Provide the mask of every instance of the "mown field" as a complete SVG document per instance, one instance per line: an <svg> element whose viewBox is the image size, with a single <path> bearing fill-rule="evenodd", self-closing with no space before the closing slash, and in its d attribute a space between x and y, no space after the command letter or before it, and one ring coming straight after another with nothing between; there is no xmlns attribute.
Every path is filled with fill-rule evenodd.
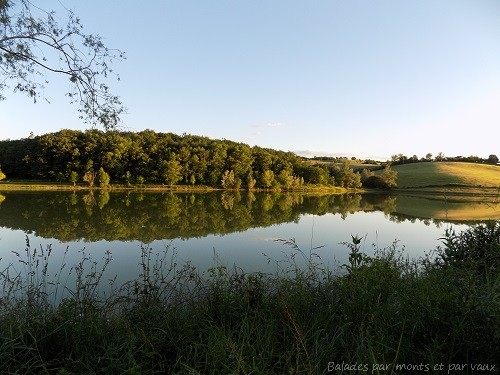
<svg viewBox="0 0 500 375"><path fill-rule="evenodd" d="M494 188L500 186L500 166L482 164L455 162L426 162L422 163L407 164L394 166L393 169L398 172L397 184L399 188L433 187L450 185L474 187L485 187Z"/></svg>

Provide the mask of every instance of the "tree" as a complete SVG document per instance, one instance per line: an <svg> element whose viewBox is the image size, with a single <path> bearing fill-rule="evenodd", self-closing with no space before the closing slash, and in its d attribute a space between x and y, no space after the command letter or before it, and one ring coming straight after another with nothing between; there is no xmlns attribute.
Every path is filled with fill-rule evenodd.
<svg viewBox="0 0 500 375"><path fill-rule="evenodd" d="M372 170L364 168L361 172L361 180L362 184L365 184L368 179L375 174Z"/></svg>
<svg viewBox="0 0 500 375"><path fill-rule="evenodd" d="M284 189L290 189L294 184L295 179L293 175L291 174L289 170L283 169L279 174L277 180L278 178L278 181Z"/></svg>
<svg viewBox="0 0 500 375"><path fill-rule="evenodd" d="M235 178L235 174L233 170L228 171L227 169L222 176L221 184L224 189L239 189L241 185L242 180L236 177Z"/></svg>
<svg viewBox="0 0 500 375"><path fill-rule="evenodd" d="M142 188L142 186L145 182L145 178L142 176L138 176L136 177L136 181Z"/></svg>
<svg viewBox="0 0 500 375"><path fill-rule="evenodd" d="M78 175L76 171L71 171L70 173L69 180L72 184L73 182L73 186L75 186L78 179Z"/></svg>
<svg viewBox="0 0 500 375"><path fill-rule="evenodd" d="M391 169L390 165L388 164L384 167L384 171L380 174L381 181L382 180L386 187L387 188L393 188L397 186L397 172Z"/></svg>
<svg viewBox="0 0 500 375"><path fill-rule="evenodd" d="M273 171L269 170L264 170L261 176L260 181L261 179L261 184L266 188L267 188L271 187L274 181L274 175Z"/></svg>
<svg viewBox="0 0 500 375"><path fill-rule="evenodd" d="M2 171L0 168L0 180L2 180L6 178L6 176Z"/></svg>
<svg viewBox="0 0 500 375"><path fill-rule="evenodd" d="M178 182L182 180L182 167L179 162L178 160L170 160L165 162L164 161L163 172L163 177L166 183L171 187Z"/></svg>
<svg viewBox="0 0 500 375"><path fill-rule="evenodd" d="M495 165L499 163L499 159L495 154L491 154L486 161L489 164L495 164Z"/></svg>
<svg viewBox="0 0 500 375"><path fill-rule="evenodd" d="M91 170L88 170L83 176L82 180L88 183L90 187L93 187L94 184L97 176L97 173Z"/></svg>
<svg viewBox="0 0 500 375"><path fill-rule="evenodd" d="M257 181L255 180L257 179L253 178L253 174L252 171L250 171L247 176L246 182L247 180L247 186L248 190L250 190L254 189L255 186Z"/></svg>
<svg viewBox="0 0 500 375"><path fill-rule="evenodd" d="M439 152L438 155L436 155L434 160L437 162L441 162L445 160L445 157L443 153L441 152Z"/></svg>
<svg viewBox="0 0 500 375"><path fill-rule="evenodd" d="M336 184L341 187L352 188L356 189L361 187L361 175L348 166L350 165L346 159L342 164L335 178Z"/></svg>
<svg viewBox="0 0 500 375"><path fill-rule="evenodd" d="M130 171L127 170L124 176L127 186L130 186L131 184L131 180L132 176Z"/></svg>
<svg viewBox="0 0 500 375"><path fill-rule="evenodd" d="M109 186L110 181L110 177L108 173L101 167L98 172L98 180L99 186L103 188Z"/></svg>
<svg viewBox="0 0 500 375"><path fill-rule="evenodd" d="M8 86L9 80L13 85L13 91L24 93L35 100L43 96L44 86L49 80L48 74L66 76L70 85L67 94L71 102L79 105L80 118L91 124L100 124L106 129L115 128L124 109L118 97L111 94L108 85L104 83L112 72L111 63L115 60L125 59L124 52L107 48L99 35L85 34L79 18L69 11L67 19L63 24L59 24L59 18L54 11L45 11L36 6L29 0L0 0L0 70L2 77L0 81L0 100L6 99L2 93Z"/></svg>

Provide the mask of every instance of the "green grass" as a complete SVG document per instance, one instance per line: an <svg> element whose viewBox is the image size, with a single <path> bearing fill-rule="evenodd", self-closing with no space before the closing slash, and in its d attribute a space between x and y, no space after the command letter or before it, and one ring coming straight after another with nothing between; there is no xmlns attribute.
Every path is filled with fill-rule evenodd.
<svg viewBox="0 0 500 375"><path fill-rule="evenodd" d="M341 274L335 274L314 257L309 259L307 267L298 268L292 257L288 264L278 263L276 274L245 273L216 263L205 278L189 265L179 268L169 261L169 249L157 259L147 247L141 253L142 275L104 299L97 288L102 271L92 267L86 273L82 264L75 266L80 282L75 292L57 305L48 302L52 296L45 287L50 281L43 266L48 258L46 253L35 254L28 243L24 261L28 271L28 278L18 278L3 268L0 280L3 286L2 308L0 312L0 372L22 374L125 374L324 374L339 364L363 366L370 373L383 364L390 371L376 371L372 373L410 373L396 366L428 366L430 373L441 364L446 372L449 364L464 364L470 372L473 365L486 364L499 368L500 331L500 223L487 227L481 226L460 234L445 233L443 249L438 249L435 257L416 261L407 260L396 245L377 251L373 258L360 253L359 238L344 244L350 252L350 262ZM284 241L297 256L307 256L291 241ZM330 373L353 373L346 370Z"/></svg>
<svg viewBox="0 0 500 375"><path fill-rule="evenodd" d="M397 180L398 188L409 188L446 186L451 185L473 187L500 187L500 166L470 163L454 162L423 162L419 163L407 164L394 166L393 169L398 172Z"/></svg>

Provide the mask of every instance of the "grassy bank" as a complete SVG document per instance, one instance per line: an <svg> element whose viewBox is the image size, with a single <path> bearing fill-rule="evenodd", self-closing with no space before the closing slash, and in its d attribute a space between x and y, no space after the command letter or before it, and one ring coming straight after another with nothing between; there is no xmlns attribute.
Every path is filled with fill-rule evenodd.
<svg viewBox="0 0 500 375"><path fill-rule="evenodd" d="M341 274L334 273L313 257L309 259L308 267L298 268L292 258L288 264L277 263L276 274L248 274L216 264L204 278L188 265L178 267L170 261L168 248L160 259L153 257L150 249L143 249L141 260L143 271L140 278L114 290L110 296L103 298L99 288L102 271L95 265L84 272L83 263L74 267L77 276L77 287L69 297L55 307L47 287L51 282L44 266L50 257L48 252L35 252L27 242L26 255L20 254L28 276L20 279L6 267L0 275L3 293L0 321L0 372L22 374L40 373L73 374L87 373L127 374L309 374L340 373L407 373L425 371L432 373L479 373L477 365L500 372L500 222L490 226L479 226L462 233L445 233L443 244L432 256L414 261L407 260L396 246L378 250L372 258L361 253L358 237L345 244L351 258ZM305 255L290 241L285 243L298 256Z"/></svg>
<svg viewBox="0 0 500 375"><path fill-rule="evenodd" d="M121 191L128 190L151 191L162 191L183 192L187 191L198 192L223 190L225 189L202 185L176 185L170 186L162 184L154 184L130 185L113 183L105 187L100 187L96 185L91 187L87 184L82 183L78 183L74 185L72 183L35 180L8 180L0 182L0 191L45 191L49 190L58 191L93 190ZM335 186L307 184L285 190L293 192L327 192L333 194L342 194L352 192L361 192L361 190L353 190ZM260 188L251 190L255 192L276 191L282 191L282 189L265 189ZM247 189L238 189L242 191Z"/></svg>

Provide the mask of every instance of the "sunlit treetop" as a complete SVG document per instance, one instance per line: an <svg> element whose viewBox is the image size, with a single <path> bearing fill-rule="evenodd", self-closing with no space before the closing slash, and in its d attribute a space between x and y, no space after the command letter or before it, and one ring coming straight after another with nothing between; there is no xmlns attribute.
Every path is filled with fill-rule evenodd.
<svg viewBox="0 0 500 375"><path fill-rule="evenodd" d="M28 0L0 0L0 100L6 100L5 92L9 89L26 94L36 102L38 98L46 99L42 91L53 75L67 76L69 84L66 94L72 103L78 104L79 117L88 123L110 129L116 128L124 108L119 98L111 93L106 82L111 76L119 80L119 76L111 69L112 61L125 59L123 51L107 48L99 35L85 34L80 20L73 12L68 10L66 20L61 22L53 11L44 10Z"/></svg>

